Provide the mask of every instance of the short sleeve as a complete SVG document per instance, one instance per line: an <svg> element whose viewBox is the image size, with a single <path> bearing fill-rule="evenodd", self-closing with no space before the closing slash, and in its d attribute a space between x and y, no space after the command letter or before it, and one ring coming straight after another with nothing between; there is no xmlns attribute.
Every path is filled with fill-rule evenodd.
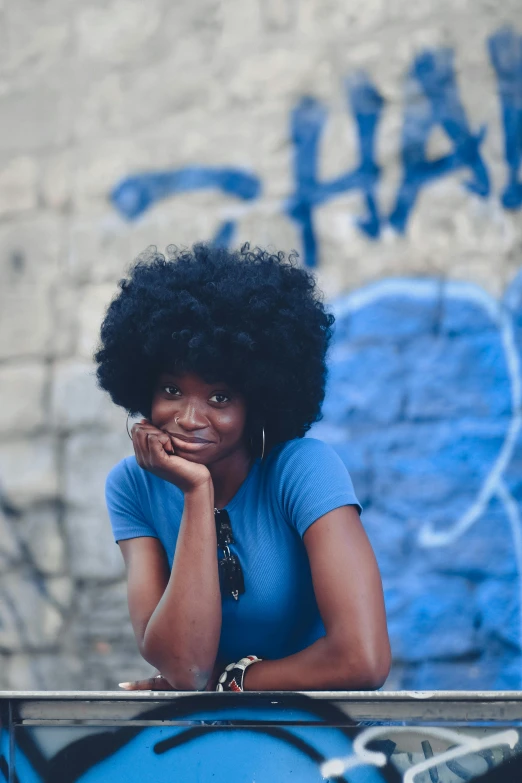
<svg viewBox="0 0 522 783"><path fill-rule="evenodd" d="M304 438L291 441L283 448L280 457L281 494L284 513L302 537L310 525L320 517L336 508L346 505L355 505L360 513L362 509L357 499L349 473L341 459L331 446L314 438Z"/></svg>
<svg viewBox="0 0 522 783"><path fill-rule="evenodd" d="M123 460L114 467L107 476L105 488L105 494L107 507L115 541L123 540L145 536L159 538L158 534L154 527L145 517L140 500L140 487L128 463L131 458Z"/></svg>

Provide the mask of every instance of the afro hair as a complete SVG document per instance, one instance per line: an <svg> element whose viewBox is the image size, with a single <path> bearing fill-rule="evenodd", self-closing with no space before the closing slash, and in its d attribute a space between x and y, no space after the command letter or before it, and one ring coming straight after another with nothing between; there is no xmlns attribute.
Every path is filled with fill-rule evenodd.
<svg viewBox="0 0 522 783"><path fill-rule="evenodd" d="M113 402L131 413L149 417L154 386L161 371L193 371L208 381L221 380L244 394L247 405L247 426L253 434L264 425L268 446L302 436L320 416L326 381L326 354L335 317L327 313L316 289L315 277L297 264L297 256L244 247L235 251L205 244L196 244L188 251L169 246L166 257L153 246L141 254L119 285L120 291L108 307L101 329L101 343L95 355L99 386L110 394Z"/></svg>

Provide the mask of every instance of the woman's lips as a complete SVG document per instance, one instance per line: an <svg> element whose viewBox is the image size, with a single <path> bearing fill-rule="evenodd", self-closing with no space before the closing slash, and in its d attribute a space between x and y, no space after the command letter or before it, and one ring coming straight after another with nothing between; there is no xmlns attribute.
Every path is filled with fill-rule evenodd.
<svg viewBox="0 0 522 783"><path fill-rule="evenodd" d="M169 433L174 444L176 449L190 451L198 451L205 448L209 445L211 445L211 441L207 441L202 439L192 440L186 440L179 436Z"/></svg>

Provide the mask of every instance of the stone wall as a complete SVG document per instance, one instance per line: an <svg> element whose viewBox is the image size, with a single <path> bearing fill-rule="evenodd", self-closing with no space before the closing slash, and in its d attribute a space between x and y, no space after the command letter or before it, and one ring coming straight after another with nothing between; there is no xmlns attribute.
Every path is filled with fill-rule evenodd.
<svg viewBox="0 0 522 783"><path fill-rule="evenodd" d="M91 357L102 315L125 268L145 246L213 239L299 249L305 263L315 266L323 290L340 308L352 291L387 278L471 283L497 303L516 275L522 260L520 97L522 86L522 10L519 2L428 2L241 0L170 3L166 0L69 3L64 0L9 0L1 10L0 79L0 688L106 688L149 671L137 654L127 616L121 556L111 537L103 500L104 477L113 463L130 452L124 416L95 387ZM454 665L475 666L477 687L494 687L502 660L513 687L519 687L519 581L517 548L501 549L519 536L515 524L506 540L506 509L519 509L515 478L498 509L498 489L486 516L475 519L473 547L460 554L449 578L441 554L423 585L424 566L412 570L411 556L425 521L451 527L467 510L453 505L444 520L426 512L426 504L445 511L441 485L459 464L472 464L462 475L471 504L487 480L490 451L450 452L446 462L437 462L429 495L411 491L425 434L418 422L429 419L433 433L466 421L468 403L484 426L498 427L499 450L516 407L499 342L500 325L483 327L491 342L470 358L470 343L433 325L431 345L411 348L396 331L409 322L409 308L402 301L383 322L390 335L358 337L350 348L356 358L337 382L345 402L328 406L323 432L343 453L368 507L367 524L384 570L397 664L390 685L454 686ZM440 646L418 629L431 624L428 591L448 596L434 611L438 637L453 630L455 607L473 603L463 644ZM376 409L378 426L389 432L390 443L378 443L381 465L368 470L361 453L374 453L378 446L370 431ZM470 371L477 382L456 414L440 390L459 392ZM491 376L508 401L497 410L480 379ZM409 587L392 581L394 567L413 574ZM391 437L399 428L412 447L408 453ZM460 318L464 335L471 332L472 315ZM488 563L488 542L502 553ZM377 382L359 387L362 370ZM511 443L511 471L520 456ZM493 668L482 664L489 655L497 662ZM455 352L447 375L445 356ZM504 632L493 616L504 616ZM509 310L516 328L518 309Z"/></svg>

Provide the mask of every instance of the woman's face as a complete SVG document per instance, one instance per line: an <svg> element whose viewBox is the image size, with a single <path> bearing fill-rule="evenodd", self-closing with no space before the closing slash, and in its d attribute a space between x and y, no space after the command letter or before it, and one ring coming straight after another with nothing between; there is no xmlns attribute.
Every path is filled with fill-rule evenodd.
<svg viewBox="0 0 522 783"><path fill-rule="evenodd" d="M233 390L225 383L208 383L196 374L189 372L178 374L166 372L160 375L153 394L151 417L151 421L154 426L170 434L176 453L187 460L207 465L214 463L240 450L247 451L244 436L246 417L246 405L244 397Z"/></svg>

